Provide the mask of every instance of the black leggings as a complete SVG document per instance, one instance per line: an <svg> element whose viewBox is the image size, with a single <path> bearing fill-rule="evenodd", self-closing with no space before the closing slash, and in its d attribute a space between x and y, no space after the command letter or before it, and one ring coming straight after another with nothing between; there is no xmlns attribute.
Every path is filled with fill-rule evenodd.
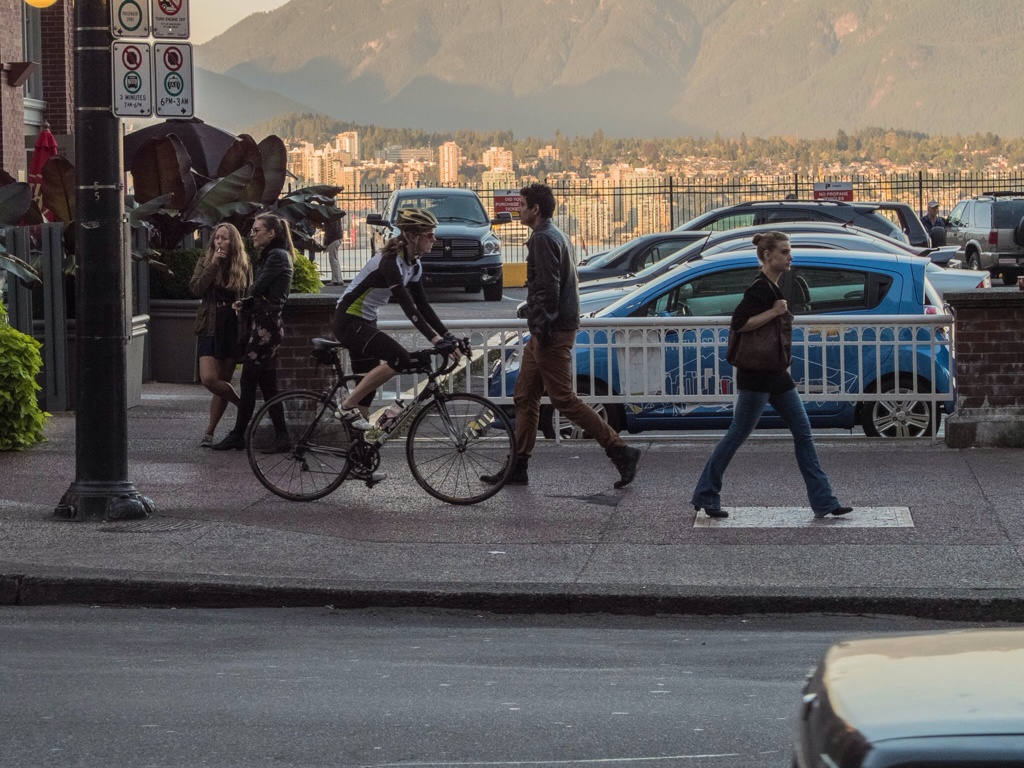
<svg viewBox="0 0 1024 768"><path fill-rule="evenodd" d="M276 367L267 367L254 364L246 359L243 363L240 384L240 399L235 427L231 432L238 436L244 436L246 429L255 409L257 386L260 390L265 402L278 394ZM276 432L280 434L287 432L287 428L282 407L278 405L270 411L270 416Z"/></svg>
<svg viewBox="0 0 1024 768"><path fill-rule="evenodd" d="M409 352L394 339L367 321L337 312L334 319L334 329L335 337L348 351L353 374L365 374L377 367L382 361L388 364L397 374L410 370L411 360ZM360 401L360 405L366 407L370 406L376 394L375 389Z"/></svg>

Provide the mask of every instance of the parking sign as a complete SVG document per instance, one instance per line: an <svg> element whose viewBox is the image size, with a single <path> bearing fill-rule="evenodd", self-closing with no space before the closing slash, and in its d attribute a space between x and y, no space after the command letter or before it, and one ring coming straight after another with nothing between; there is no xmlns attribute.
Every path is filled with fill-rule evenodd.
<svg viewBox="0 0 1024 768"><path fill-rule="evenodd" d="M172 118L181 118L192 117L194 113L192 46L187 43L156 43L154 47L155 93L155 113L157 117Z"/></svg>
<svg viewBox="0 0 1024 768"><path fill-rule="evenodd" d="M153 112L153 98L150 44L139 42L115 42L112 47L113 112L116 117L150 117Z"/></svg>

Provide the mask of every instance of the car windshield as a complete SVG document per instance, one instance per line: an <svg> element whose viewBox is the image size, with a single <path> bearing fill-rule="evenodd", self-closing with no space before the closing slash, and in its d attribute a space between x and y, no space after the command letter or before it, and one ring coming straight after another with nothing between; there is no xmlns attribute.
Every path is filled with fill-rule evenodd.
<svg viewBox="0 0 1024 768"><path fill-rule="evenodd" d="M481 204L475 197L466 195L450 196L421 196L403 197L398 202L396 210L415 208L425 209L433 213L439 222L447 222L457 221L483 225L489 222L486 213Z"/></svg>
<svg viewBox="0 0 1024 768"><path fill-rule="evenodd" d="M611 263L622 254L631 248L633 241L630 241L611 250L604 253L598 254L587 260L585 266L588 268L596 268L603 267Z"/></svg>
<svg viewBox="0 0 1024 768"><path fill-rule="evenodd" d="M642 283L670 269L676 265L693 259L700 255L707 240L701 240L686 246L670 254L660 261L656 262L635 274L635 278Z"/></svg>
<svg viewBox="0 0 1024 768"><path fill-rule="evenodd" d="M644 291L650 288L650 284L642 283L636 286L635 290L629 291L620 298L601 310L593 314L598 317L605 316L611 313L617 308L622 305L629 302L636 293ZM683 272L692 268L696 264L701 263L697 260L692 260L685 263L675 265L667 274L677 276Z"/></svg>

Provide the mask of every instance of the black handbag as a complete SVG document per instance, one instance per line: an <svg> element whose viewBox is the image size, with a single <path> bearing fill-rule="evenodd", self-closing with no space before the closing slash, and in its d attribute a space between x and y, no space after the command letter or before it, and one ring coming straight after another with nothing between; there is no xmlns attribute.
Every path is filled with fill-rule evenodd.
<svg viewBox="0 0 1024 768"><path fill-rule="evenodd" d="M792 314L786 313L757 328L744 332L730 332L726 356L727 361L735 368L777 373L781 373L789 369L792 361L791 352Z"/></svg>

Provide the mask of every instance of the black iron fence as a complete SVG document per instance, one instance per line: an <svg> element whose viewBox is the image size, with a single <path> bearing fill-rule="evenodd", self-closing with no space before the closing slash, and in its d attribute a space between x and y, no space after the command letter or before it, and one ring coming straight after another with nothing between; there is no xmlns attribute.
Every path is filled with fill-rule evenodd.
<svg viewBox="0 0 1024 768"><path fill-rule="evenodd" d="M643 234L670 230L713 208L755 200L782 199L790 195L803 200L813 198L815 182L851 182L854 201L891 201L908 203L922 214L929 199L937 200L943 213L947 213L959 200L993 190L1006 190L1024 193L1024 174L921 173L814 177L804 175L683 178L670 176L614 181L603 179L550 181L558 202L555 222L570 236L580 259L611 248ZM348 212L345 234L338 253L342 279L350 279L371 255L370 233L365 223L366 213L382 211L394 188L380 184L341 194L338 205ZM497 228L506 264L524 262L527 229L515 223ZM493 209L494 187L473 185L490 213ZM322 276L330 280L331 273L326 252L314 257Z"/></svg>

